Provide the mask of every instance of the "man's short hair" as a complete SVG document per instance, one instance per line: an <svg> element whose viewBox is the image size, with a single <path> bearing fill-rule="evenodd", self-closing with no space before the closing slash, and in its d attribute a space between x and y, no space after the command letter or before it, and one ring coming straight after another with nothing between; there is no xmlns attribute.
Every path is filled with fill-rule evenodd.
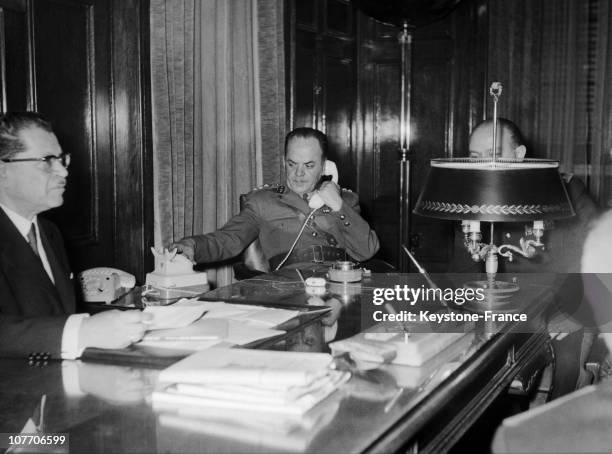
<svg viewBox="0 0 612 454"><path fill-rule="evenodd" d="M507 119L498 117L498 125L501 129L509 134L510 144L515 148L525 144L522 134L518 126L513 122ZM477 125L474 129L475 132L479 127L492 126L493 119L487 119Z"/></svg>
<svg viewBox="0 0 612 454"><path fill-rule="evenodd" d="M307 127L300 127L293 130L286 136L285 145L285 155L286 155L289 142L293 139L297 138L301 138L306 139L313 138L317 140L322 151L322 160L325 160L327 158L328 148L328 141L326 135L322 132L316 129Z"/></svg>
<svg viewBox="0 0 612 454"><path fill-rule="evenodd" d="M20 138L19 133L27 128L37 127L51 133L53 132L51 125L43 116L35 112L10 112L0 115L0 159L10 158L19 153L24 151L24 145Z"/></svg>

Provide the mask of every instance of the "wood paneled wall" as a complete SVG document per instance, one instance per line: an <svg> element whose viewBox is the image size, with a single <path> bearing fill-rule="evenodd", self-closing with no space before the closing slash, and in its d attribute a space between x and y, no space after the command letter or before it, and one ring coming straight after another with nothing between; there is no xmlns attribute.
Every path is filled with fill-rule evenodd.
<svg viewBox="0 0 612 454"><path fill-rule="evenodd" d="M380 257L398 264L399 199L400 63L399 29L375 21L354 8L350 2L343 0L320 0L309 2L291 1L289 20L291 92L291 127L312 126L327 132L330 140L331 157L339 163L341 185L359 191L363 214L379 234L382 247ZM410 158L412 163L412 201L416 200L428 170L430 158L467 155L468 136L472 126L482 118L486 68L487 34L486 0L470 0L462 3L445 19L415 31L413 37ZM449 259L452 237L451 224L412 216L411 245L421 261L432 271L443 271Z"/></svg>
<svg viewBox="0 0 612 454"><path fill-rule="evenodd" d="M3 111L16 110L36 110L50 119L63 150L73 155L64 205L47 215L59 225L65 238L74 270L78 271L94 266L114 266L135 274L141 281L152 266L147 249L152 243L152 221L151 186L148 39L148 2L144 0L28 0L28 1L0 1L0 55Z"/></svg>

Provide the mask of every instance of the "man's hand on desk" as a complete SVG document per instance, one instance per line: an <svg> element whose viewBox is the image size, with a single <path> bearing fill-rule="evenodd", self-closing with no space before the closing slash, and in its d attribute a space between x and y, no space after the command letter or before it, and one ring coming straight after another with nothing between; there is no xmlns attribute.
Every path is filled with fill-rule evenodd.
<svg viewBox="0 0 612 454"><path fill-rule="evenodd" d="M88 347L106 348L113 349L126 347L133 343L142 339L147 328L146 322L152 320L152 315L136 310L123 311L114 310L99 313L88 318L83 319L79 331L79 346L81 350Z"/></svg>
<svg viewBox="0 0 612 454"><path fill-rule="evenodd" d="M194 258L195 256L195 241L189 238L185 238L173 243L169 245L167 249L170 251L177 250L177 252L181 254L190 260L190 261L195 262Z"/></svg>

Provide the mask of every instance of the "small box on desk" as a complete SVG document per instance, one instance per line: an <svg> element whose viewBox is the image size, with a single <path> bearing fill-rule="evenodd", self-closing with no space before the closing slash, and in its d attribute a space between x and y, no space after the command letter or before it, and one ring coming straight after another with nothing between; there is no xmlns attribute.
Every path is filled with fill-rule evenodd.
<svg viewBox="0 0 612 454"><path fill-rule="evenodd" d="M207 273L205 272L191 272L183 274L177 274L171 275L152 272L146 274L146 284L158 288L189 288L204 287L208 288Z"/></svg>
<svg viewBox="0 0 612 454"><path fill-rule="evenodd" d="M400 333L378 332L368 330L350 338L332 343L330 346L334 355L346 352L365 352L369 349L381 355L381 362L389 362L393 364L412 366L420 366L455 342L465 336L465 332L434 332Z"/></svg>
<svg viewBox="0 0 612 454"><path fill-rule="evenodd" d="M180 298L188 298L195 297L210 290L208 283L206 272L193 272L182 274L170 275L153 272L146 274L146 285L152 289L148 291L147 295L149 304L156 300L163 304L171 303Z"/></svg>

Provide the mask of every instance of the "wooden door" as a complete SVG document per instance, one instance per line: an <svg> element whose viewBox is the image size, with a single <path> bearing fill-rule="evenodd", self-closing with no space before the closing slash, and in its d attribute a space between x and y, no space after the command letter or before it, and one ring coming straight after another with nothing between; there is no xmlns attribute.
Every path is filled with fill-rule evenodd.
<svg viewBox="0 0 612 454"><path fill-rule="evenodd" d="M135 0L31 0L27 2L6 2L10 12L3 15L2 53L19 64L14 67L7 62L2 80L3 110L36 110L50 120L63 150L73 155L63 206L45 214L60 227L66 241L73 269L78 271L95 266L113 266L135 274L140 281L151 268L148 246L152 244L151 161L149 133L150 127L148 73L148 2Z"/></svg>

